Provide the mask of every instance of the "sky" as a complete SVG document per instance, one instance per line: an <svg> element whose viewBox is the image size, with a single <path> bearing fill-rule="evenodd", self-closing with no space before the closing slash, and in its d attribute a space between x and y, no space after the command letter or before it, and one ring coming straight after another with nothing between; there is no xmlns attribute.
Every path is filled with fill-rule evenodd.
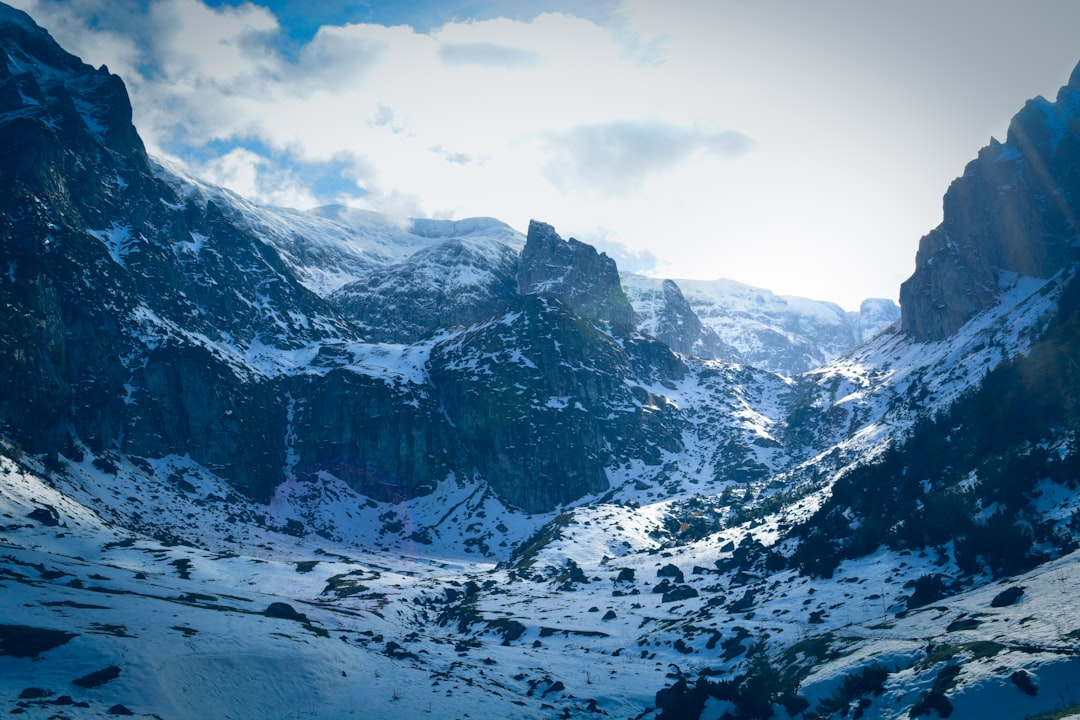
<svg viewBox="0 0 1080 720"><path fill-rule="evenodd" d="M151 153L183 163L193 174L262 203L305 209L337 202L405 218L494 216L523 232L534 217L609 254L626 270L667 278L732 279L784 294L833 301L854 311L865 297L897 298L900 283L912 273L919 238L940 222L942 193L992 135L1003 140L1011 116L1036 94L1052 98L1080 59L1080 3L1070 0L818 0L466 0L394 2L379 0L7 0L27 12L68 50L123 77L131 95L135 124Z"/></svg>

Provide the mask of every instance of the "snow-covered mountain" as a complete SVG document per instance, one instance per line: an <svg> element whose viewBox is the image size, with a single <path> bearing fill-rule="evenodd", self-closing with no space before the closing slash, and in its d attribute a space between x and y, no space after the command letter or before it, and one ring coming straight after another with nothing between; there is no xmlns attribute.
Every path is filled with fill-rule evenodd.
<svg viewBox="0 0 1080 720"><path fill-rule="evenodd" d="M1070 223L1080 201L1080 84L1074 77L1055 101L1033 100L1016 119L1005 142L983 152L946 194L945 222L921 241L916 273L903 287L900 322L890 301L868 301L860 313L738 285L620 277L612 259L535 221L524 237L494 219L395 222L339 207L305 213L257 206L146 157L120 78L70 57L24 14L0 4L0 489L0 696L10 714L37 717L271 718L276 717L664 718L1019 717L1080 712L1071 692L1080 653L1080 604L1074 602L1080 506L1077 239Z"/></svg>
<svg viewBox="0 0 1080 720"><path fill-rule="evenodd" d="M882 331L900 318L900 309L893 301L884 299L868 299L863 302L859 312L845 311L836 304L791 296L778 296L769 291L729 280L659 280L630 273L621 273L622 284L631 298L638 327L662 340L677 351L701 357L754 366L792 376L797 375L821 366Z"/></svg>

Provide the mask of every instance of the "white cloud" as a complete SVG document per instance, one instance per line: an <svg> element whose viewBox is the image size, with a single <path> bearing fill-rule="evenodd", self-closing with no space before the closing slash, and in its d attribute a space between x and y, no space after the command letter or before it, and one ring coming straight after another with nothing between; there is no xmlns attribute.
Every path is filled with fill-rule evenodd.
<svg viewBox="0 0 1080 720"><path fill-rule="evenodd" d="M1080 5L1053 0L1027 8L1002 0L956 0L946 11L930 0L885 4L669 0L623 0L614 12L596 13L606 24L556 12L450 23L427 32L370 24L324 26L304 45L291 44L271 12L252 3L211 9L197 0L15 0L72 51L121 75L131 91L136 124L151 150L184 157L211 178L263 201L296 204L344 201L398 214L493 215L523 229L531 216L551 222L562 234L609 243L628 258L639 257L676 277L730 277L776 290L835 299L853 308L863 295L892 295L910 270L918 237L940 219L940 198L948 182L1027 97L1063 84L1074 61L1068 31L1080 18Z"/></svg>
<svg viewBox="0 0 1080 720"><path fill-rule="evenodd" d="M655 121L621 121L577 126L564 133L550 136L545 144L550 160L543 165L543 173L554 185L567 190L581 190L602 195L618 195L637 191L650 176L673 170L694 153L699 152L723 158L734 158L748 151L754 143L751 139L735 130L708 131Z"/></svg>

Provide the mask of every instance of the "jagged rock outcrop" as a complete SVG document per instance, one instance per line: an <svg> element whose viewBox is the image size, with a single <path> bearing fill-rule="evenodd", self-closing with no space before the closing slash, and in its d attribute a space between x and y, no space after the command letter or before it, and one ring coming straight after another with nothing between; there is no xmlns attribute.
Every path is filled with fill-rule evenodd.
<svg viewBox="0 0 1080 720"><path fill-rule="evenodd" d="M919 340L939 340L950 336L974 315L996 303L1009 274L1048 278L1077 257L1077 212L1080 208L1080 67L1052 103L1041 97L1030 100L1011 122L1005 142L992 141L951 185L944 197L942 223L920 240L915 272L901 287L902 329Z"/></svg>
<svg viewBox="0 0 1080 720"><path fill-rule="evenodd" d="M643 387L678 379L687 370L668 347L630 332L631 313L613 261L578 241L563 242L548 226L536 224L520 258L518 235L497 220L419 221L407 232L386 228L369 264L382 267L362 280L369 303L361 320L390 340L411 341L436 329L500 317L437 345L425 370L426 347L366 346L362 334L301 281L325 288L333 279L303 273L302 232L332 219L288 217L272 240L264 241L257 210L222 193L205 192L150 162L131 124L131 111L121 81L66 54L22 13L6 10L0 16L0 43L4 50L0 122L0 303L9 316L0 339L0 430L31 453L77 458L83 446L95 455L184 456L226 479L251 499L268 500L282 480L334 475L370 497L389 501L425 494L448 477L472 478L477 470L502 500L531 511L545 511L607 488L606 467L616 459L639 458L651 463L680 443L674 408ZM368 266L362 252L335 266L356 273ZM619 342L595 328L594 321L620 328ZM319 256L335 257L335 241L323 238ZM349 226L335 225L345 245Z"/></svg>
<svg viewBox="0 0 1080 720"><path fill-rule="evenodd" d="M222 191L210 189L149 161L130 122L130 107L119 81L66 55L23 14L0 12L0 41L8 71L0 116L0 305L0 435L59 463L88 453L96 459L185 457L259 502L270 499L283 481L337 477L371 498L388 501L425 495L448 478L485 482L503 503L542 513L628 483L649 487L763 475L782 454L771 420L754 408L782 395L787 380L687 360L653 337L638 333L614 261L577 240L563 241L550 226L534 222L526 239L496 220L418 221L408 230L367 216L339 222L328 215L263 211ZM660 284L660 334L677 347L694 349L710 328L674 283ZM330 303L348 276L368 313L349 321ZM694 468L679 472L672 455L694 445ZM397 343L371 344L369 329L379 337ZM747 452L733 447L744 440L756 444ZM331 261L323 274L307 265ZM445 333L404 346L438 329Z"/></svg>
<svg viewBox="0 0 1080 720"><path fill-rule="evenodd" d="M591 246L574 239L563 240L550 225L533 220L529 226L526 243L522 251L518 281L521 295L534 294L557 298L583 317L604 322L630 324L633 320L633 310L621 286L616 263L604 253L599 253Z"/></svg>
<svg viewBox="0 0 1080 720"><path fill-rule="evenodd" d="M138 192L152 184L145 165L145 152L131 124L131 110L121 81L103 68L96 71L66 53L25 15L5 6L0 11L0 151L0 267L6 272L0 286L0 307L5 308L5 331L0 348L0 423L30 451L53 456L66 445L70 426L82 422L90 437L117 431L118 381L124 373L117 359L123 354L115 314L127 309L123 297L100 298L82 279L111 262L104 244L84 228L109 228L106 219L124 208L123 186ZM76 408L87 410L82 421L74 417ZM104 142L116 143L115 154Z"/></svg>

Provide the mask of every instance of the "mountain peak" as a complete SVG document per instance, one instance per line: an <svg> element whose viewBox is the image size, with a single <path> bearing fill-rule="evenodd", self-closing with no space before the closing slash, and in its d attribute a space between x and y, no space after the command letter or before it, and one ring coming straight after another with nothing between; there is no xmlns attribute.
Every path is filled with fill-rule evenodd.
<svg viewBox="0 0 1080 720"><path fill-rule="evenodd" d="M1074 68L1070 76L1066 87L1078 90L1080 90L1080 62Z"/></svg>
<svg viewBox="0 0 1080 720"><path fill-rule="evenodd" d="M41 27L27 14L0 2L0 41L7 57L0 56L0 67L5 65L11 74L29 71L34 72L31 66L42 64L50 68L71 72L85 71L94 72L91 67L66 51L52 38L48 31Z"/></svg>
<svg viewBox="0 0 1080 720"><path fill-rule="evenodd" d="M0 27L11 25L18 26L27 29L44 32L30 16L24 12L8 5L0 3Z"/></svg>
<svg viewBox="0 0 1080 720"><path fill-rule="evenodd" d="M1047 279L1077 258L1077 218L1080 211L1080 165L1075 160L1080 154L1080 73L1077 69L1052 103L1041 97L1030 100L1011 120L1005 143L988 144L949 187L943 199L943 222L920 240L915 273L900 287L903 331L920 340L939 340L949 337L976 314L998 303L1008 281L1016 275Z"/></svg>
<svg viewBox="0 0 1080 720"><path fill-rule="evenodd" d="M525 245L521 254L521 267L519 271L519 289L522 294L537 294L558 298L584 317L605 322L632 324L633 310L621 286L617 267L614 260L587 244L572 238L564 241L549 224L531 219Z"/></svg>

